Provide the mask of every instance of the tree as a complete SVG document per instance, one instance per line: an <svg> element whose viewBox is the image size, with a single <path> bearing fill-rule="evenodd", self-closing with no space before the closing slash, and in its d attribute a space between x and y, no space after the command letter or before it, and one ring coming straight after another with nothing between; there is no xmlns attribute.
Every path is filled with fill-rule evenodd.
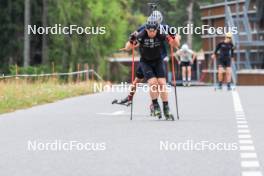
<svg viewBox="0 0 264 176"><path fill-rule="evenodd" d="M28 26L30 23L30 0L25 0L25 5L24 22L24 63L24 67L26 67L30 65L30 35L28 33Z"/></svg>
<svg viewBox="0 0 264 176"><path fill-rule="evenodd" d="M188 4L187 9L186 8L188 18L187 19L187 26L189 23L189 25L193 24L193 10L194 2L193 0L189 0ZM193 36L191 31L189 31L189 33L187 35L187 41L188 47L189 45L191 49L192 47L192 40Z"/></svg>
<svg viewBox="0 0 264 176"><path fill-rule="evenodd" d="M42 64L49 64L48 57L48 52L47 39L47 35L42 35ZM47 27L48 25L47 19L48 13L48 0L42 0L43 9L42 16L42 25L43 27Z"/></svg>

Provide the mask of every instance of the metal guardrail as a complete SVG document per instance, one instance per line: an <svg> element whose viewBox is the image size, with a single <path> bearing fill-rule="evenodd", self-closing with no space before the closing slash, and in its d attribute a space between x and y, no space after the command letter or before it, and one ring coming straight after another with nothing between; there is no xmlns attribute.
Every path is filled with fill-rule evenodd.
<svg viewBox="0 0 264 176"><path fill-rule="evenodd" d="M91 69L87 70L84 70L76 72L60 73L55 73L39 74L26 74L10 75L4 75L0 76L0 80L2 79L11 78L28 77L39 77L56 76L63 76L76 75L86 73L93 73L99 80L103 81L103 79L95 70Z"/></svg>

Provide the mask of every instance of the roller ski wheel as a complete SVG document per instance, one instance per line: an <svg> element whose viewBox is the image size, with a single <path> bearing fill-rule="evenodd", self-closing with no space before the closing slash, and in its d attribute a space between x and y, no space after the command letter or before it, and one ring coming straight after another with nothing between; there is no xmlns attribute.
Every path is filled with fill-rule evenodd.
<svg viewBox="0 0 264 176"><path fill-rule="evenodd" d="M154 107L152 103L150 106L150 116L154 116Z"/></svg>
<svg viewBox="0 0 264 176"><path fill-rule="evenodd" d="M227 86L227 91L234 91L235 90L235 86L233 86L230 84L228 85Z"/></svg>
<svg viewBox="0 0 264 176"><path fill-rule="evenodd" d="M159 104L155 105L153 105L153 115L154 117L158 117L160 120L162 117L162 115Z"/></svg>
<svg viewBox="0 0 264 176"><path fill-rule="evenodd" d="M223 90L223 87L221 85L217 85L217 87L216 85L214 89L215 91L219 91Z"/></svg>
<svg viewBox="0 0 264 176"><path fill-rule="evenodd" d="M170 106L165 106L163 110L164 111L164 115L166 120L170 120L174 121L175 120L173 114L170 112L169 107Z"/></svg>
<svg viewBox="0 0 264 176"><path fill-rule="evenodd" d="M127 107L131 105L132 103L132 101L128 98L130 97L126 97L125 99L120 100L114 99L112 102L112 104L115 104L127 106Z"/></svg>

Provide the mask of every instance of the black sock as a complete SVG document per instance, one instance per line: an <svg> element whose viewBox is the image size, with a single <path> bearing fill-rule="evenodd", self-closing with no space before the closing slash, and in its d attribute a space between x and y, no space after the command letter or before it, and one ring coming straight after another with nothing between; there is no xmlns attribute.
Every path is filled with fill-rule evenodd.
<svg viewBox="0 0 264 176"><path fill-rule="evenodd" d="M219 86L222 86L222 81L219 81Z"/></svg>
<svg viewBox="0 0 264 176"><path fill-rule="evenodd" d="M163 103L163 107L168 106L168 101L164 101Z"/></svg>
<svg viewBox="0 0 264 176"><path fill-rule="evenodd" d="M157 99L153 99L152 101L153 105L157 105L158 104L158 100Z"/></svg>

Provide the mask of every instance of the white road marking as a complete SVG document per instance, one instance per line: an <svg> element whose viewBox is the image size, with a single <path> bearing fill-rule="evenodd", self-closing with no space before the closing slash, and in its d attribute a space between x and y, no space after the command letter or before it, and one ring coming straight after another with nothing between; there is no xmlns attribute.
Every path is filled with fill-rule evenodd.
<svg viewBox="0 0 264 176"><path fill-rule="evenodd" d="M257 158L257 154L255 153L240 153L240 157L243 159L250 158Z"/></svg>
<svg viewBox="0 0 264 176"><path fill-rule="evenodd" d="M247 124L246 116L243 109L238 92L236 91L232 91L234 110L236 115L237 127L238 131L237 132L239 140L240 155L241 161L242 176L262 176L262 174L260 170L260 166L259 162L257 158L257 154L254 152L255 148L253 144L253 140L251 140L251 137L249 128ZM249 171L245 169L250 169L250 171Z"/></svg>
<svg viewBox="0 0 264 176"><path fill-rule="evenodd" d="M250 133L250 130L248 129L240 129L239 128L238 133Z"/></svg>
<svg viewBox="0 0 264 176"><path fill-rule="evenodd" d="M247 134L248 135L238 135L238 137L243 139L244 138L251 138L251 135Z"/></svg>
<svg viewBox="0 0 264 176"><path fill-rule="evenodd" d="M262 176L262 173L259 171L244 171L243 173L242 171L242 176Z"/></svg>
<svg viewBox="0 0 264 176"><path fill-rule="evenodd" d="M248 125L237 125L238 128L248 128Z"/></svg>
<svg viewBox="0 0 264 176"><path fill-rule="evenodd" d="M259 167L260 165L258 161L242 161L241 164L242 167Z"/></svg>
<svg viewBox="0 0 264 176"><path fill-rule="evenodd" d="M238 124L246 124L248 122L246 121L237 121Z"/></svg>
<svg viewBox="0 0 264 176"><path fill-rule="evenodd" d="M239 143L242 144L253 144L253 141L251 140L239 140Z"/></svg>
<svg viewBox="0 0 264 176"><path fill-rule="evenodd" d="M123 115L125 112L126 111L114 111L116 112L106 113L96 113L100 115L113 116Z"/></svg>
<svg viewBox="0 0 264 176"><path fill-rule="evenodd" d="M237 117L245 117L245 114L236 114Z"/></svg>
<svg viewBox="0 0 264 176"><path fill-rule="evenodd" d="M243 117L242 119L242 117L238 117L235 119L240 120L247 120Z"/></svg>
<svg viewBox="0 0 264 176"><path fill-rule="evenodd" d="M243 151L254 151L255 149L255 147L251 145L249 146L240 146L240 150Z"/></svg>

